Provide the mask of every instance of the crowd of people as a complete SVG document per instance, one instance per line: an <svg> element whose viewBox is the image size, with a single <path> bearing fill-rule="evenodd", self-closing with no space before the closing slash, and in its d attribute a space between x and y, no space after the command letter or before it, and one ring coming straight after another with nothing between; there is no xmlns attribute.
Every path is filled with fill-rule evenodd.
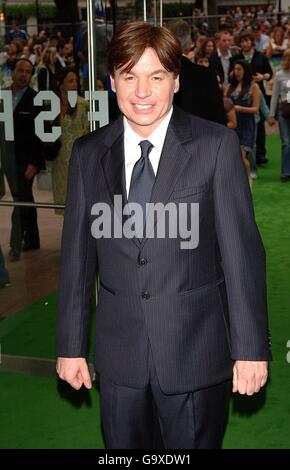
<svg viewBox="0 0 290 470"><path fill-rule="evenodd" d="M265 120L272 126L278 120L282 146L281 171L281 182L290 182L290 109L287 116L287 94L290 90L290 17L286 15L275 16L272 6L266 12L247 8L243 10L238 7L219 19L218 31L212 31L205 16L196 10L190 22L180 20L167 22L164 26L171 30L179 39L183 52L180 80L180 89L174 101L184 110L203 118L218 122L236 130L240 141L241 154L247 172L250 185L257 176L257 167L268 162L265 141ZM42 30L36 35L30 37L14 19L6 36L6 43L0 53L0 89L11 89L13 94L13 115L15 131L15 143L7 142L1 135L1 157L0 184L5 173L14 201L33 202L32 186L35 175L45 166L43 144L35 135L34 126L35 113L40 111L33 106L34 95L40 90L54 90L61 100L61 111L58 121L62 131L57 157L52 164L52 184L55 204L65 204L68 167L73 141L90 130L87 115L89 105L81 96L88 86L87 39L86 27L82 25L76 37L65 37L59 32L52 33L48 30ZM20 260L21 251L40 248L36 209L15 207L13 213L9 256L12 261ZM106 68L103 61L97 80L97 89L109 89L110 100L113 96ZM71 108L66 95L69 90L78 90L79 94L76 107ZM110 101L111 121L116 115L116 106Z"/></svg>
<svg viewBox="0 0 290 470"><path fill-rule="evenodd" d="M55 92L59 96L61 112L56 121L61 128L61 141L57 154L57 160L52 162L52 186L55 204L65 204L68 166L73 143L76 138L89 131L89 123L88 119L89 103L79 95L73 108L68 101L68 91L77 91L80 87L79 75L80 61L77 68L74 56L73 38L63 38L60 33L56 35L49 35L44 31L40 31L37 37L28 37L27 33L20 27L17 21L13 21L10 30L6 36L7 42L1 55L1 90L12 90L12 97L14 142L6 139L4 126L0 128L1 138L1 162L0 179L3 197L5 187L3 181L4 174L14 201L29 202L34 202L33 191L33 182L35 177L41 170L45 169L46 159L53 159L46 146L35 134L35 119L42 108L34 105L34 99L38 91L47 90ZM19 261L22 251L40 249L40 241L37 220L37 210L33 207L21 207L15 206L12 215L9 261ZM2 286L9 283L1 281ZM3 256L0 262L3 266Z"/></svg>
<svg viewBox="0 0 290 470"><path fill-rule="evenodd" d="M258 17L254 17L253 13L243 13L238 7L230 22L229 17L221 18L220 30L215 33L210 33L207 22L192 27L189 34L189 26L182 20L171 22L167 25L179 38L182 44L184 56L193 63L207 68L214 73L222 91L228 127L235 128L240 140L242 156L247 170L250 184L257 176L257 169L259 165L268 163L265 141L265 120L272 126L278 120L282 146L281 173L280 178L283 183L290 180L289 164L290 160L289 135L289 121L284 110L287 99L287 94L290 90L288 57L290 45L290 19L286 16L280 18L280 25L277 24L278 19L261 12ZM194 100L199 100L203 95L203 107L211 110L213 105L211 101L214 91L205 80L200 79L198 83L188 79L187 86L199 87ZM188 92L179 104L187 110L211 120L210 115L203 115L195 110L190 109ZM196 69L191 73L196 75L200 72ZM206 93L203 93L202 87L206 88ZM220 119L212 119L220 123Z"/></svg>

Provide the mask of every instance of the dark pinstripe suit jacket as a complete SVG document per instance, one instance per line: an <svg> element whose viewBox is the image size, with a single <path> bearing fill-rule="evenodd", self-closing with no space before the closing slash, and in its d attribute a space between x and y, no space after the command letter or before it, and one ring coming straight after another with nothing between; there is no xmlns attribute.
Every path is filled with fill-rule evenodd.
<svg viewBox="0 0 290 470"><path fill-rule="evenodd" d="M134 387L143 387L148 381L147 360L149 340L161 387L165 393L183 393L216 384L232 377L232 360L266 360L271 358L268 334L265 277L265 258L263 246L255 223L250 192L235 133L223 126L200 119L175 108L168 129L151 198L152 202L198 202L200 206L200 245L194 250L180 250L180 239L143 239L142 243L135 239L94 239L91 233L92 216L91 209L94 203L102 201L112 204L113 195L120 194L126 199L124 163L123 124L121 119L76 141L70 164L68 191L62 242L62 265L59 296L57 338L57 355L65 357L86 356L90 298L97 266L101 281L96 316L95 367L102 374L116 383Z"/></svg>

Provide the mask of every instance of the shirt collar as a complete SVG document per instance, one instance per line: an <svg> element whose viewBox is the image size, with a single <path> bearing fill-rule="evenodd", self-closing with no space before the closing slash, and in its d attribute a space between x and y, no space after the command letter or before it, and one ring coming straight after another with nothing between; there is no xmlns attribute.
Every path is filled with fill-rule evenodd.
<svg viewBox="0 0 290 470"><path fill-rule="evenodd" d="M232 56L231 51L229 50L226 56L222 55L222 54L219 48L217 48L217 52L219 57L221 58L228 59L226 58L231 58Z"/></svg>

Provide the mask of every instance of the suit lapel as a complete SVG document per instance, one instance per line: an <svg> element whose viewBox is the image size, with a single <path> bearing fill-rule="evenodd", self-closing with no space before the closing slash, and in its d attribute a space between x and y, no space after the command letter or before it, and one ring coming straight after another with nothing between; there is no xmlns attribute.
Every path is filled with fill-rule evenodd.
<svg viewBox="0 0 290 470"><path fill-rule="evenodd" d="M127 202L126 180L125 173L124 139L123 121L123 117L120 117L113 125L111 132L107 134L110 141L104 143L110 148L102 157L101 162L110 198L117 215L122 223L122 228L128 216L123 215L123 211L124 207ZM119 194L122 198L122 206L114 205L114 196ZM140 241L136 238L132 238L133 243L140 249Z"/></svg>
<svg viewBox="0 0 290 470"><path fill-rule="evenodd" d="M180 112L179 108L175 107L168 128L161 155L155 182L152 192L151 198L151 202L161 202L166 204L173 190L175 184L187 161L188 154L184 150L183 144L192 139L190 126L187 120L187 116Z"/></svg>
<svg viewBox="0 0 290 470"><path fill-rule="evenodd" d="M103 156L101 162L108 190L112 203L114 203L114 195L122 195L122 208L127 201L126 192L125 176L124 153L124 145L123 132L117 138L113 144Z"/></svg>

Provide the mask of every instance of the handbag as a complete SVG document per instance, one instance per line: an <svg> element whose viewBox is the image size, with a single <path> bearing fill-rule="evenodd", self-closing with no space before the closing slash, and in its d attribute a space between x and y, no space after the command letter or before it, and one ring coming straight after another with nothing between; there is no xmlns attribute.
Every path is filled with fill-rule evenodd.
<svg viewBox="0 0 290 470"><path fill-rule="evenodd" d="M61 147L61 139L59 138L54 142L46 142L43 144L42 151L42 155L45 160L49 161L53 161L57 158L59 151Z"/></svg>
<svg viewBox="0 0 290 470"><path fill-rule="evenodd" d="M282 101L282 116L287 119L290 119L290 101L289 103L286 99L285 101Z"/></svg>

